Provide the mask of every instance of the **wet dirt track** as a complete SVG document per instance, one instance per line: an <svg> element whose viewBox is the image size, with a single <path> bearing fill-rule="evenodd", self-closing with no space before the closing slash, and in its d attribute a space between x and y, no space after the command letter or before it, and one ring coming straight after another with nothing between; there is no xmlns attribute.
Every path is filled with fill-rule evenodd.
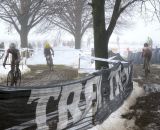
<svg viewBox="0 0 160 130"><path fill-rule="evenodd" d="M151 93L147 95L140 97L137 99L137 103L129 109L131 110L130 113L128 113L124 115L121 116L129 120L132 119L135 119L135 124L136 124L135 128L129 129L130 130L160 130L160 92L155 92L157 93ZM160 65L152 65L151 68L151 72L146 80L144 77L144 70L142 69L142 65L134 65L133 78L134 81L138 82L141 87L145 86L143 85L146 84L150 84L152 86L151 84L160 84Z"/></svg>
<svg viewBox="0 0 160 130"><path fill-rule="evenodd" d="M160 65L151 65L151 71L148 76L147 79L144 77L144 69L141 68L143 68L142 65L134 65L133 68L134 72L133 70L133 80L141 84L142 85L147 83L147 84L151 83L149 84L157 83L155 84L160 84Z"/></svg>
<svg viewBox="0 0 160 130"><path fill-rule="evenodd" d="M48 67L44 65L43 65L30 66L32 65L28 66L31 70L32 71L26 74L22 75L22 78L20 87L24 87L28 86L31 87L45 86L53 84L61 83L66 81L74 79L78 74L77 70L69 67L61 67L55 66L53 71L49 71ZM2 85L6 85L6 81L4 81L4 82L0 84Z"/></svg>

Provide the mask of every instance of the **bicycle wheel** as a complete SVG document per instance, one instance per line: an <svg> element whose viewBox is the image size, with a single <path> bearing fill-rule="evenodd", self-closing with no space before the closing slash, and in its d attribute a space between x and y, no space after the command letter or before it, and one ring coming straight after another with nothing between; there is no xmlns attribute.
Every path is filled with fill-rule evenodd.
<svg viewBox="0 0 160 130"><path fill-rule="evenodd" d="M15 83L15 86L20 86L21 82L21 71L19 70L15 72L15 77L14 75L15 79L14 78L15 82L14 80Z"/></svg>
<svg viewBox="0 0 160 130"><path fill-rule="evenodd" d="M9 71L7 77L7 86L13 86L14 84L14 76L12 71Z"/></svg>

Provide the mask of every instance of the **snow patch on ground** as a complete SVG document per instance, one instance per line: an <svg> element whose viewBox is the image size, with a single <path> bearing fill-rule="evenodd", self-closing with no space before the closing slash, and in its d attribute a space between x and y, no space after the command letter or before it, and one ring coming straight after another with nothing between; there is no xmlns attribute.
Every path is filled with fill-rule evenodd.
<svg viewBox="0 0 160 130"><path fill-rule="evenodd" d="M0 66L0 82L5 81L7 79L7 75L11 68L9 67L11 66L6 65L6 69L2 66ZM30 68L27 67L27 65L22 65L24 66L20 65L19 69L20 69L22 74L23 74L30 71Z"/></svg>
<svg viewBox="0 0 160 130"><path fill-rule="evenodd" d="M94 72L94 64L93 63L92 65L90 60L79 59L80 55L90 55L90 51L88 50L78 50L73 48L65 47L55 47L54 50L53 64L56 65L63 65L70 66L77 69L81 68L83 69L83 73L85 73L87 69L87 72L91 72L91 68L93 69L92 72ZM22 74L26 72L30 71L28 67L26 66L29 65L46 65L46 60L44 55L43 48L39 48L35 49L33 54L32 57L31 57L27 59L23 58L21 62L26 65L23 65L23 70L21 66L20 67ZM0 66L0 82L5 79L6 79L7 76L6 76L10 69L10 66L6 66L6 70L1 64ZM0 62L3 63L2 59Z"/></svg>
<svg viewBox="0 0 160 130"><path fill-rule="evenodd" d="M133 90L131 94L128 98L119 109L110 115L101 125L97 125L94 127L88 130L133 130L134 127L135 129L135 121L134 119L130 120L129 120L122 118L121 117L122 114L130 112L129 107L135 104L136 102L136 98L144 95L144 90L141 86L140 88L137 82L133 82Z"/></svg>
<svg viewBox="0 0 160 130"><path fill-rule="evenodd" d="M53 64L58 65L66 65L74 67L78 67L79 59L79 50L76 50L72 48L71 48L58 47L54 48L54 51ZM36 51L35 52L32 57L27 60L27 64L29 65L42 64L46 64L46 60L43 53L43 49L40 49Z"/></svg>
<svg viewBox="0 0 160 130"><path fill-rule="evenodd" d="M53 64L56 65L63 65L70 66L74 68L87 69L94 68L94 64L90 62L92 61L87 59L80 59L80 56L85 55L89 56L91 55L88 50L79 50L67 47L56 47L52 49L54 49L54 51ZM32 57L28 59L27 60L27 64L29 65L42 64L46 64L46 60L43 53L43 48L39 49L38 49L34 52Z"/></svg>

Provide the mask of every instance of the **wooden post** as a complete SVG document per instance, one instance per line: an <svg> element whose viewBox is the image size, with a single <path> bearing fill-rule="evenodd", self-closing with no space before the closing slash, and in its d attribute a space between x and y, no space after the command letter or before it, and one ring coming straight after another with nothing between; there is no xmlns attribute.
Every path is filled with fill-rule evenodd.
<svg viewBox="0 0 160 130"><path fill-rule="evenodd" d="M79 55L79 60L78 65L78 69L80 69L80 53Z"/></svg>

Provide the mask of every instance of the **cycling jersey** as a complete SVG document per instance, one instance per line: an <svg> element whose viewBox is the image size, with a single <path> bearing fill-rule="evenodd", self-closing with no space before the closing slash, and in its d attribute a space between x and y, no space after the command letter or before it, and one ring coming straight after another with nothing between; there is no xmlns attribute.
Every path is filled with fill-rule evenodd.
<svg viewBox="0 0 160 130"><path fill-rule="evenodd" d="M152 55L152 51L151 48L147 47L144 47L142 51L142 56L145 58L151 59Z"/></svg>
<svg viewBox="0 0 160 130"><path fill-rule="evenodd" d="M14 69L15 64L18 71L20 59L20 54L18 49L8 49L7 52L6 56L4 60L4 64L3 62L4 66L5 66L7 58L8 58L10 52L10 54L12 54L11 66L11 70L15 70Z"/></svg>
<svg viewBox="0 0 160 130"><path fill-rule="evenodd" d="M12 61L15 60L19 60L19 50L17 49L9 49L8 48L7 53L11 53L12 55Z"/></svg>
<svg viewBox="0 0 160 130"><path fill-rule="evenodd" d="M54 52L52 48L44 48L44 54L45 56L50 55L51 55L51 50L53 55Z"/></svg>

